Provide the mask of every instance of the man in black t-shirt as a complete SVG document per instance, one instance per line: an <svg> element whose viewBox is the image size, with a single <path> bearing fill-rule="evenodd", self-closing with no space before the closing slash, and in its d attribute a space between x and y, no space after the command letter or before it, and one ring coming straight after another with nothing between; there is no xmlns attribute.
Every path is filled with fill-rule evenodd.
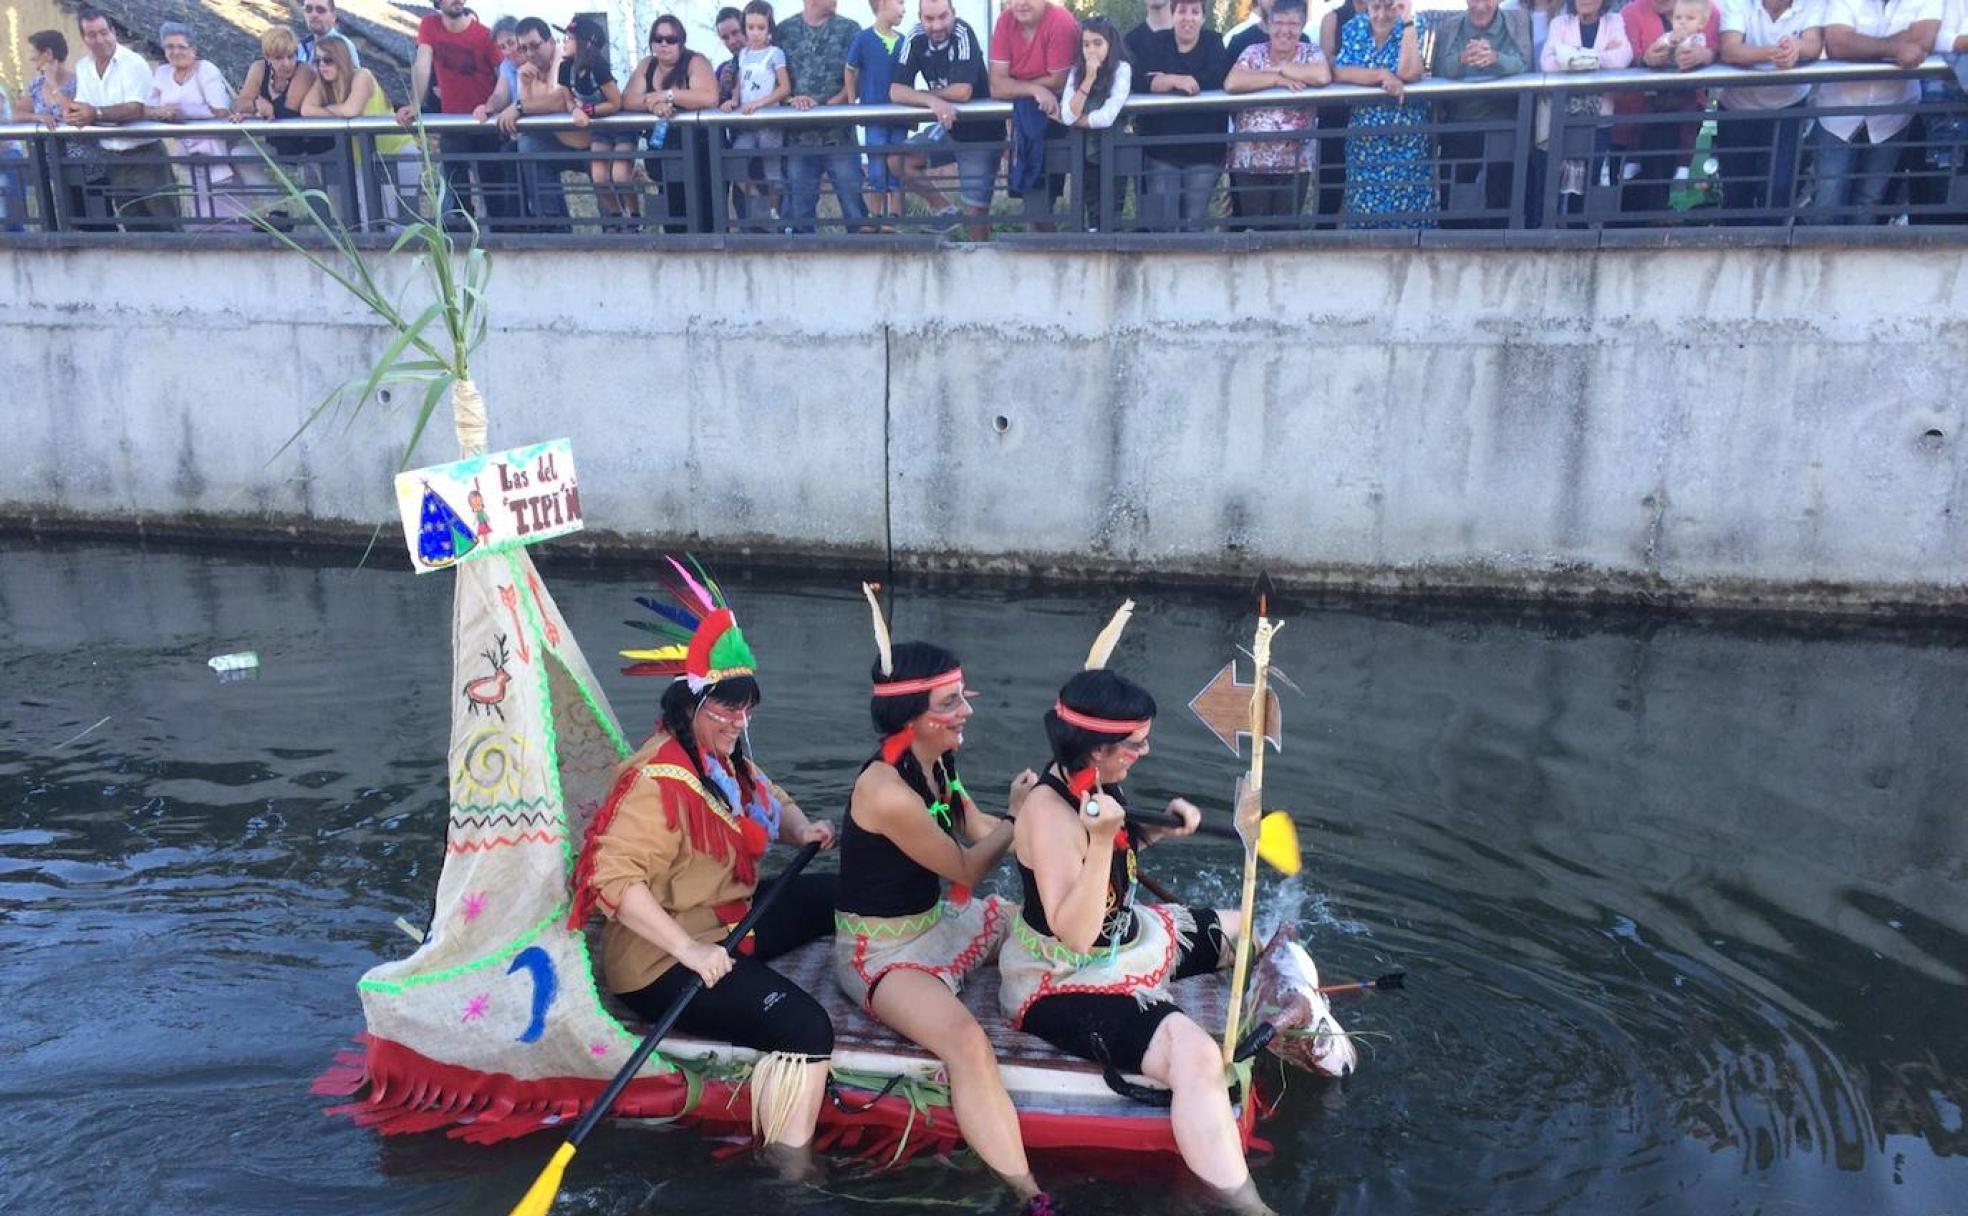
<svg viewBox="0 0 1968 1216"><path fill-rule="evenodd" d="M921 23L902 46L894 71L889 100L896 104L919 106L930 110L937 122L906 141L915 152L904 163L905 182L941 215L956 215L947 198L924 180L926 165L957 164L961 198L970 217L971 239L988 239L988 212L994 195L1005 130L1003 120L959 119L953 103L988 100L990 96L987 49L968 24L956 16L952 0L920 0Z"/></svg>

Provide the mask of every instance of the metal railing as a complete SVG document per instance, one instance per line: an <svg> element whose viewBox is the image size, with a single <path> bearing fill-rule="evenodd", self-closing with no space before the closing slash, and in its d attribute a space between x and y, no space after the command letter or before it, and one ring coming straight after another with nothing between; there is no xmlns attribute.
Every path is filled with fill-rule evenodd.
<svg viewBox="0 0 1968 1216"><path fill-rule="evenodd" d="M1007 230L1136 233L1447 227L1534 230L1872 222L1968 223L1968 105L1948 62L1936 57L1914 70L1827 61L1779 73L1714 66L1687 74L1640 70L1524 75L1486 82L1418 81L1398 104L1378 90L1354 86L1193 97L1136 94L1111 129L1046 128L1041 164L1015 163L1010 138L952 143L921 108L869 106L603 118L585 129L606 147L571 148L572 122L558 117L524 119L515 138L464 117L428 116L424 131L454 216L468 209L487 232L647 241L665 236ZM0 125L0 146L16 140L20 155L0 161L0 230L124 239L147 231L250 229L253 213L281 219L288 202L261 160L261 147L352 226L385 231L435 200L414 135L387 119L146 123L87 129ZM1882 106L1824 106L1816 92L1780 111L1717 106L1724 88L1876 81L1918 81L1920 101ZM1865 164L1829 132L1823 119L1907 116L1907 129ZM1280 108L1312 109L1317 125L1286 131L1236 129L1237 115ZM1178 112L1222 112L1221 130L1158 135L1155 118ZM957 105L960 119L1001 125L1013 116L1008 102ZM904 202L892 216L870 213L891 188ZM1586 98L1634 97L1609 115Z"/></svg>

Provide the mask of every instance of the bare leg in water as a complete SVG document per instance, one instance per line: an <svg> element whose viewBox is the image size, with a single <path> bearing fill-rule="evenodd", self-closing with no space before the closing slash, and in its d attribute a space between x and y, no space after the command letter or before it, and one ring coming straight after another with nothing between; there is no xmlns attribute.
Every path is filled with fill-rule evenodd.
<svg viewBox="0 0 1968 1216"><path fill-rule="evenodd" d="M764 1140L760 1153L786 1181L808 1180L814 1173L811 1146L829 1071L829 1060L819 1058L782 1071L762 1068L753 1075L751 1097Z"/></svg>
<svg viewBox="0 0 1968 1216"><path fill-rule="evenodd" d="M918 971L896 970L882 978L871 999L874 1012L882 1022L935 1055L948 1070L954 1116L965 1141L1024 1201L1038 1192L1023 1147L1015 1109L1004 1086L990 1040L966 1007L940 980Z"/></svg>

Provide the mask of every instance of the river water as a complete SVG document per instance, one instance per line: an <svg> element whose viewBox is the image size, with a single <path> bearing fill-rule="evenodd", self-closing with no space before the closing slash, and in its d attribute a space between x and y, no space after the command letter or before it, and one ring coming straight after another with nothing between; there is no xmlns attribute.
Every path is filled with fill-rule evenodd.
<svg viewBox="0 0 1968 1216"><path fill-rule="evenodd" d="M1268 770L1269 803L1295 812L1310 858L1304 876L1265 884L1264 906L1293 910L1329 979L1406 968L1407 991L1345 1002L1341 1014L1369 1045L1363 1070L1344 1087L1294 1079L1271 1122L1257 1180L1281 1212L1968 1213L1967 816L1968 637L1516 612L1287 605L1275 658L1304 694L1284 693L1285 749ZM282 557L0 544L0 1209L7 1212L503 1213L545 1158L547 1135L485 1150L432 1135L385 1140L323 1115L307 1084L362 1025L354 983L367 966L409 950L393 920L425 921L443 851L449 580ZM722 573L763 662L768 694L752 731L762 758L809 805L836 810L869 740L861 696L869 650L865 610L848 583L750 581L728 563ZM562 1210L567 1212L993 1210L998 1193L967 1158L787 1190L686 1132L613 1125L575 1160ZM897 632L954 644L982 695L965 768L979 786L1038 759L1037 718L1117 595L936 586L903 593ZM1164 710L1136 792L1225 805L1236 765L1183 708L1249 627L1234 597L1147 596L1116 662L1161 697ZM1079 1214L1189 1211L1197 1197L1174 1167L1041 1157L1037 1167ZM619 625L640 585L621 572L548 568L549 581L597 667L631 635ZM1232 899L1238 857L1217 843L1185 842L1150 855L1158 875L1195 898ZM629 730L649 721L656 688L609 674L603 683ZM263 659L258 680L220 685L205 659L249 648Z"/></svg>

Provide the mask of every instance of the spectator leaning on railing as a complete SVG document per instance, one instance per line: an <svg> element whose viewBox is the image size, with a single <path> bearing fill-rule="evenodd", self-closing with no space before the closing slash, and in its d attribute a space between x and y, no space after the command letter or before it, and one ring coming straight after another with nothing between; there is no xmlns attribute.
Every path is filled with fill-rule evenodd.
<svg viewBox="0 0 1968 1216"><path fill-rule="evenodd" d="M1619 16L1606 12L1606 0L1565 0L1564 12L1552 18L1541 54L1541 68L1546 72L1592 72L1624 69L1630 65L1634 53ZM1590 189L1595 178L1604 186L1612 184L1607 160L1611 146L1611 129L1601 124L1592 129L1592 157L1567 157L1559 165L1559 203L1569 209ZM1612 114L1612 99L1601 93L1567 92L1562 103L1566 117L1606 118Z"/></svg>
<svg viewBox="0 0 1968 1216"><path fill-rule="evenodd" d="M791 76L783 50L771 44L776 23L769 0L749 0L742 11L746 45L739 53L737 95L720 103L723 110L748 116L780 106L792 96ZM783 145L783 132L774 126L746 125L731 133L731 148L740 151L762 151L768 154L744 160L736 197L738 217L747 231L769 231L766 221L780 219L782 202L783 158L777 152Z"/></svg>
<svg viewBox="0 0 1968 1216"><path fill-rule="evenodd" d="M481 23L462 0L435 0L439 11L424 16L419 26L417 52L412 66L410 98L396 113L400 124L413 127L435 76L442 114L469 116L489 100L498 83L500 55L489 29ZM497 229L500 221L517 214L509 164L478 158L498 154L501 140L496 133L475 131L448 131L439 135L439 148L448 185L447 220L472 206L472 174L475 166L485 214Z"/></svg>
<svg viewBox="0 0 1968 1216"><path fill-rule="evenodd" d="M305 117L350 119L388 117L394 109L373 73L356 65L353 50L345 39L333 38L318 46L314 65L316 80L300 108ZM373 136L373 158L360 140L354 146L355 171L377 183L385 219L394 222L414 211L415 190L420 177L420 166L411 135L400 134ZM372 220L367 189L356 190L358 214L365 227Z"/></svg>
<svg viewBox="0 0 1968 1216"><path fill-rule="evenodd" d="M315 69L301 62L300 43L285 26L274 26L260 36L260 58L254 60L232 101L232 120L239 123L255 117L263 123L301 117L301 103L315 85ZM332 149L336 142L324 136L268 136L266 142L276 155L311 155Z"/></svg>
<svg viewBox="0 0 1968 1216"><path fill-rule="evenodd" d="M1708 0L1631 0L1619 13L1639 64L1661 71L1689 72L1707 66L1715 60L1719 41L1719 15ZM1685 172L1697 138L1699 122L1691 117L1684 121L1664 121L1633 124L1614 130L1615 150L1629 154L1621 178L1632 183L1622 196L1622 209L1645 211L1665 210L1671 181ZM1704 109L1705 99L1702 91L1677 89L1614 95L1614 109L1619 114L1675 113L1693 115ZM1708 9L1705 21L1696 16L1701 7Z"/></svg>
<svg viewBox="0 0 1968 1216"><path fill-rule="evenodd" d="M850 230L858 230L866 215L861 157L852 125L795 126L787 137L788 210L793 231L812 233L816 222L822 173L828 178L841 213ZM836 0L804 0L801 12L780 22L775 32L775 42L786 54L794 94L789 103L795 109L845 105L850 99L844 78L848 51L861 27L836 12Z"/></svg>
<svg viewBox="0 0 1968 1216"><path fill-rule="evenodd" d="M1776 83L1719 90L1720 115L1713 146L1719 162L1725 208L1789 208L1792 204L1802 120L1783 114L1806 103L1812 90L1808 84ZM1720 59L1727 66L1768 70L1776 78L1799 65L1817 61L1823 50L1823 0L1723 0Z"/></svg>
<svg viewBox="0 0 1968 1216"><path fill-rule="evenodd" d="M1344 83L1383 89L1389 102L1359 105L1352 113L1346 148L1346 176L1343 218L1347 228L1431 228L1436 197L1426 132L1406 129L1427 126L1427 106L1405 103L1405 88L1425 75L1414 22L1407 19L1407 0L1369 0L1366 19L1349 21L1342 27L1340 53L1334 64L1334 78Z"/></svg>
<svg viewBox="0 0 1968 1216"><path fill-rule="evenodd" d="M1135 115L1135 132L1142 137L1198 136L1194 142L1145 145L1141 213L1144 227L1155 230L1198 231L1207 219L1225 160L1227 117L1221 110L1146 110ZM1222 89L1231 64L1221 34L1204 27L1204 0L1175 0L1173 27L1146 39L1143 58L1136 66L1144 92L1188 96Z"/></svg>
<svg viewBox="0 0 1968 1216"><path fill-rule="evenodd" d="M1875 208L1884 203L1908 142L1903 138L1912 116L1903 110L1867 115L1819 116L1814 159L1814 206L1824 223L1878 223L1882 216L1856 214L1847 208ZM1824 46L1828 58L1853 62L1891 64L1905 69L1919 66L1934 45L1942 14L1941 0L1831 0L1824 13ZM1829 82L1818 85L1817 104L1822 107L1913 106L1921 99L1918 83L1910 78L1860 82Z"/></svg>
<svg viewBox="0 0 1968 1216"><path fill-rule="evenodd" d="M1059 121L1063 126L1091 131L1107 129L1114 124L1131 91L1131 69L1120 32L1109 19L1096 13L1081 22L1081 51L1074 67L1070 69L1060 99ZM1080 198L1090 227L1099 228L1102 196L1101 172L1098 140L1087 140L1085 168L1081 172Z"/></svg>
<svg viewBox="0 0 1968 1216"><path fill-rule="evenodd" d="M154 70L151 86L145 100L144 118L160 123L209 122L231 112L232 91L217 66L202 58L189 25L168 21L160 27L158 38L168 61ZM195 217L203 220L238 223L248 210L236 192L227 188L238 176L227 158L230 151L228 141L208 136L186 136L175 139L173 174L181 190L189 192Z"/></svg>
<svg viewBox="0 0 1968 1216"><path fill-rule="evenodd" d="M1008 0L993 30L989 47L991 96L1013 102L1011 165L1007 175L1010 191L1024 195L1028 214L1044 209L1048 214L1064 188L1065 172L1047 172L1044 143L1063 134L1065 128L1057 126L1060 91L1079 54L1079 29L1073 16L1051 0Z"/></svg>
<svg viewBox="0 0 1968 1216"><path fill-rule="evenodd" d="M989 68L985 50L970 24L955 16L953 0L919 0L920 24L903 44L890 91L891 103L926 107L937 121L908 140L911 154L904 166L905 183L941 215L954 219L954 211L943 194L923 178L928 167L955 164L961 200L969 217L969 236L978 242L988 238L988 215L994 194L1006 124L1001 120L959 118L954 104L990 100Z"/></svg>
<svg viewBox="0 0 1968 1216"><path fill-rule="evenodd" d="M1466 12L1440 14L1434 18L1430 74L1448 80L1488 80L1526 73L1537 62L1528 13L1522 9L1500 10L1499 0L1466 0ZM1510 203L1513 159L1531 157L1533 149L1501 145L1510 155L1488 160L1489 134L1480 130L1444 132L1439 139L1440 154L1447 170L1443 187L1443 209L1450 214L1444 227L1504 227L1508 217L1471 220L1457 217L1456 185L1482 184L1481 205L1491 211L1505 211ZM1437 106L1439 116L1444 123L1508 124L1514 116L1521 98L1506 94L1448 99Z"/></svg>
<svg viewBox="0 0 1968 1216"><path fill-rule="evenodd" d="M77 13L78 27L88 52L77 66L76 97L64 109L64 121L71 126L112 126L142 121L153 74L140 54L120 44L107 15L85 4ZM173 178L163 159L161 142L154 137L95 140L92 151L106 160L107 198L91 190L89 212L96 213L99 198L114 221L126 227L161 229L174 227L178 218ZM103 227L99 221L83 227Z"/></svg>
<svg viewBox="0 0 1968 1216"><path fill-rule="evenodd" d="M472 112L479 123L494 117L501 133L515 141L519 155L520 211L528 231L567 232L569 215L560 174L568 167L567 152L583 145L578 133L570 131L552 132L519 127L522 117L564 114L568 111L569 92L559 84L556 70L558 55L552 30L543 19L528 16L517 23L516 36L518 93L507 101L502 81L491 97ZM500 104L495 116L488 108Z"/></svg>
<svg viewBox="0 0 1968 1216"><path fill-rule="evenodd" d="M1293 220L1304 210L1313 162L1313 144L1308 137L1315 124L1315 109L1307 103L1236 110L1234 126L1235 134L1275 133L1296 135L1295 139L1238 141L1232 145L1229 164L1233 200L1243 221ZM1227 93L1248 93L1281 88L1293 93L1330 84L1333 73L1320 48L1302 38L1307 16L1306 0L1273 0L1266 24L1266 39L1248 45L1236 60L1224 83Z"/></svg>
<svg viewBox="0 0 1968 1216"><path fill-rule="evenodd" d="M604 228L640 230L639 195L634 182L634 169L641 133L634 129L587 129L594 119L609 117L624 110L624 95L612 72L606 26L592 17L582 15L571 18L566 26L555 82L566 92L569 118L587 137L587 146L592 154L588 169Z"/></svg>
<svg viewBox="0 0 1968 1216"><path fill-rule="evenodd" d="M708 216L711 206L707 149L701 145L686 145L681 128L670 121L680 113L716 109L718 104L715 74L707 57L688 48L686 29L678 18L667 13L653 21L649 33L649 55L631 75L626 104L629 111L645 111L662 120L650 136L650 154L644 165L651 178L662 182L667 220L662 229L668 234L688 231L693 175L697 214ZM685 171L684 156L694 153L704 157L697 165L694 175Z"/></svg>
<svg viewBox="0 0 1968 1216"><path fill-rule="evenodd" d="M59 126L76 91L77 75L67 62L69 53L67 39L56 30L41 30L28 36L29 64L34 71L21 95L13 99L12 117L18 122L39 124L51 130ZM93 164L87 158L88 148L81 140L67 142L62 161L48 170L58 175L53 186L65 192L64 202L70 214L79 217L85 210L85 179Z"/></svg>

